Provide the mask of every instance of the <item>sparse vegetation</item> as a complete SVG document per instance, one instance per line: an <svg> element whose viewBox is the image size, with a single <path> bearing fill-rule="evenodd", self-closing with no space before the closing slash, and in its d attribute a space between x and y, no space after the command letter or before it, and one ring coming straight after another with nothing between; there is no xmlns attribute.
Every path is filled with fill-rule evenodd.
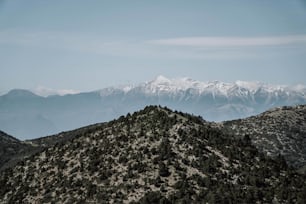
<svg viewBox="0 0 306 204"><path fill-rule="evenodd" d="M0 174L0 203L51 203L55 202L66 203L88 202L101 203L244 203L305 203L306 176L297 173L288 166L282 156L274 160L259 152L253 144L251 136L246 135L240 138L233 138L218 128L212 126L201 118L177 112L158 106L149 106L145 109L107 123L76 131L70 139L48 146L40 152L22 161L12 168L7 169Z"/></svg>
<svg viewBox="0 0 306 204"><path fill-rule="evenodd" d="M306 165L306 105L299 105L292 107L286 106L272 109L261 114L244 119L225 122L224 121L222 129L227 128L227 131L241 138L247 135L258 149L268 155L277 158L280 154L284 157L288 164L297 168L301 167Z"/></svg>

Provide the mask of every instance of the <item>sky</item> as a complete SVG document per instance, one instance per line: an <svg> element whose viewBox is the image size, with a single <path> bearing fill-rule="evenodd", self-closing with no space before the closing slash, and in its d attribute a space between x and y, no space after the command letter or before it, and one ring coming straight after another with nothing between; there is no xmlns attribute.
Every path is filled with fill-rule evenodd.
<svg viewBox="0 0 306 204"><path fill-rule="evenodd" d="M223 0L157 0L153 1L145 0L51 0L0 0L0 95L12 89L19 88L44 92L57 91L61 93L71 93L81 91L91 91L110 86L139 83L152 80L160 74L169 78L188 77L196 80L207 81L217 80L227 82L233 82L237 80L250 81L259 81L272 84L290 85L297 84L306 84L306 0L237 0L233 1Z"/></svg>

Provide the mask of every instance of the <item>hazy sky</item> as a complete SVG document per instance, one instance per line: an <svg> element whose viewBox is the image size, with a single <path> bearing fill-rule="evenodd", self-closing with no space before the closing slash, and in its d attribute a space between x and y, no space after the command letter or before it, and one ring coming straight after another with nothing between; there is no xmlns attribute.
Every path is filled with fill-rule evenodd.
<svg viewBox="0 0 306 204"><path fill-rule="evenodd" d="M37 89L43 87L53 89L70 89L82 91L94 90L113 85L135 83L151 80L158 75L164 75L170 78L187 76L202 81L218 80L228 82L239 80L261 81L276 84L306 84L306 0L238 0L232 1L206 0L156 0L152 1L138 0L41 0L0 0L0 94L14 88Z"/></svg>

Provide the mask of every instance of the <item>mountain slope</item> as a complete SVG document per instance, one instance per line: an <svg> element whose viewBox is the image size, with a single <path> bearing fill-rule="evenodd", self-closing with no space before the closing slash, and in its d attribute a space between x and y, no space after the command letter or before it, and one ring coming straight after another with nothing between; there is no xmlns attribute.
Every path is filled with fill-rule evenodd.
<svg viewBox="0 0 306 204"><path fill-rule="evenodd" d="M248 137L241 139L233 139L219 130L212 127L200 118L151 105L143 110L107 123L102 124L79 133L71 140L57 144L21 162L12 169L8 169L0 175L0 198L2 203L16 203L21 202L36 203L56 202L65 203L85 202L104 203L128 203L132 202L141 203L172 203L176 202L185 203L198 203L202 202L219 203L227 201L234 203L277 202L286 203L305 202L306 179L289 168L281 157L276 161L270 159L259 153L251 143Z"/></svg>
<svg viewBox="0 0 306 204"><path fill-rule="evenodd" d="M101 124L95 124L93 125L87 126L70 131L62 132L51 136L43 137L31 140L21 141L1 131L0 132L0 172L6 168L14 166L19 161L21 161L25 158L29 157L46 149L55 145L59 145L71 140L79 135L97 128L103 125Z"/></svg>
<svg viewBox="0 0 306 204"><path fill-rule="evenodd" d="M276 158L279 154L283 155L287 162L291 165L298 167L306 165L306 104L293 107L288 107L288 106L272 109L261 114L244 119L225 122L222 125L229 131L235 135L242 137L245 135L249 136L256 147L268 155Z"/></svg>
<svg viewBox="0 0 306 204"><path fill-rule="evenodd" d="M23 142L9 135L4 132L0 131L0 171L11 166L15 165L19 160L23 160L23 158L35 152L37 149L36 147L29 144Z"/></svg>
<svg viewBox="0 0 306 204"><path fill-rule="evenodd" d="M9 161L12 156L17 154L18 152L22 147L23 146L21 142L17 139L9 135L8 135L4 132L0 131L0 170L5 163Z"/></svg>

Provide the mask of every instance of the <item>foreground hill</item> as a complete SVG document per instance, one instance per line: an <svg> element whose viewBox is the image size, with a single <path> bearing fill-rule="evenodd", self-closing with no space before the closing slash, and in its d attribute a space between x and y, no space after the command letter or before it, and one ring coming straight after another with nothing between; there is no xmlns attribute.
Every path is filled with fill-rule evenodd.
<svg viewBox="0 0 306 204"><path fill-rule="evenodd" d="M17 162L22 160L34 154L42 151L47 148L51 147L55 145L59 145L71 140L79 135L100 127L103 124L96 124L80 128L70 131L63 132L53 135L30 140L21 141L17 139L12 136L8 135L2 131L0 131L0 171L12 166L16 165Z"/></svg>
<svg viewBox="0 0 306 204"><path fill-rule="evenodd" d="M247 117L253 115L255 115L274 107L288 105L306 104L306 87L301 85L299 86L288 86L270 85L258 82L245 82L239 81L232 83L226 83L217 81L207 82L198 81L186 78L172 79L168 79L160 75L154 80L134 86L114 87L106 88L98 91L60 96L56 95L54 96L42 97L25 90L13 90L6 94L0 97L0 129L20 139L31 139L73 129L103 121L107 121L125 114L136 111L148 105L160 105L169 107L178 110L199 115L210 121L221 121Z"/></svg>
<svg viewBox="0 0 306 204"><path fill-rule="evenodd" d="M71 203L83 203L87 202L102 203L154 203L158 202L165 203L199 203L203 202L216 203L228 202L233 203L253 203L257 202L266 203L276 202L287 203L305 203L306 180L305 176L299 175L287 166L285 160L281 157L273 161L256 150L249 138L235 139L212 127L200 118L151 105L143 110L107 123L94 126L86 131L80 132L71 139L48 148L19 163L13 168L5 170L0 176L0 198L2 203L46 203L50 202Z"/></svg>
<svg viewBox="0 0 306 204"><path fill-rule="evenodd" d="M283 155L287 162L294 167L301 167L306 165L306 105L297 105L299 106L289 107L288 106L272 109L261 114L244 119L225 122L222 125L222 129L227 128L228 131L240 137L247 135L250 137L254 145L268 156L276 157L280 154Z"/></svg>

